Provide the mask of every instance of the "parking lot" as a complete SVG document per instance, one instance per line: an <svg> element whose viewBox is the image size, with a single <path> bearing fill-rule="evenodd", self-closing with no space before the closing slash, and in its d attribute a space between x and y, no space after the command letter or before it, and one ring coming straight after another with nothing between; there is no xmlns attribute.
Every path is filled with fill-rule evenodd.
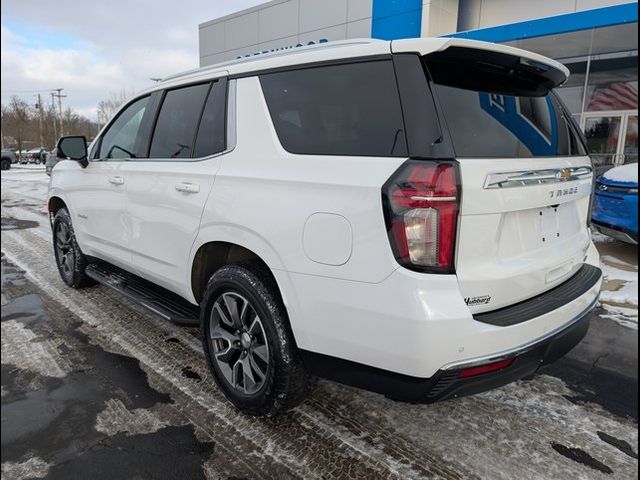
<svg viewBox="0 0 640 480"><path fill-rule="evenodd" d="M606 278L601 303L586 339L571 354L529 379L480 395L429 405L396 403L381 396L321 380L313 396L298 408L274 420L249 418L236 412L213 383L204 360L198 330L172 325L128 302L101 285L77 292L64 286L56 270L45 203L48 180L43 167L33 165L2 171L2 478L404 478L556 478L637 478L638 453L638 261L637 248L595 235Z"/></svg>

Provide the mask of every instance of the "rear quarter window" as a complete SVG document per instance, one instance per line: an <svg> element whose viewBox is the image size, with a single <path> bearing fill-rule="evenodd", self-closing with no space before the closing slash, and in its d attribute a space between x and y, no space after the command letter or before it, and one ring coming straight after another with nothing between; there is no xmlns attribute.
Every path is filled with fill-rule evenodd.
<svg viewBox="0 0 640 480"><path fill-rule="evenodd" d="M316 67L268 74L259 77L273 123L282 146L291 153L300 154L362 156L407 156L407 147L398 91L392 61L381 60L357 63Z"/></svg>

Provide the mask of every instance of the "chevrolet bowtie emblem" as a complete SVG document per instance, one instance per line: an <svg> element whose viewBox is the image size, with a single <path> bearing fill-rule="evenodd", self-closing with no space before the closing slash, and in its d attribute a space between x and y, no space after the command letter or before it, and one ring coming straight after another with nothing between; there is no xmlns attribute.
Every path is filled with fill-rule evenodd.
<svg viewBox="0 0 640 480"><path fill-rule="evenodd" d="M573 177L571 171L568 169L562 169L557 175L558 179L562 181L570 181Z"/></svg>

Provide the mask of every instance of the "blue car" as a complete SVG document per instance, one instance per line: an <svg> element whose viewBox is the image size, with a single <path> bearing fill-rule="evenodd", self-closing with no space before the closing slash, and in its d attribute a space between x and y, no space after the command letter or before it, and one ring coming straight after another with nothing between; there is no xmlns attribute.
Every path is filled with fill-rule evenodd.
<svg viewBox="0 0 640 480"><path fill-rule="evenodd" d="M628 243L638 244L638 164L630 164L610 170L596 180L594 204L592 218L593 225L597 230L606 235Z"/></svg>

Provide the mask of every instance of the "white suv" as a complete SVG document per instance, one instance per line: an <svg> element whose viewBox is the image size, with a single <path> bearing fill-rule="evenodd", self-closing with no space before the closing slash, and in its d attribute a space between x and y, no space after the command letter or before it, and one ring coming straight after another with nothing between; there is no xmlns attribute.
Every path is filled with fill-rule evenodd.
<svg viewBox="0 0 640 480"><path fill-rule="evenodd" d="M318 376L377 392L402 401L429 402L486 390L529 375L567 352L585 336L603 277L588 226L593 173L581 136L553 89L565 83L569 71L559 63L531 53L500 45L442 38L409 40L341 42L242 59L171 77L134 97L102 131L88 150L83 137L63 137L56 148L63 159L53 170L49 199L56 259L63 281L76 289L97 279L170 320L201 325L204 347L213 375L223 392L242 411L256 415L271 415L300 403Z"/></svg>

